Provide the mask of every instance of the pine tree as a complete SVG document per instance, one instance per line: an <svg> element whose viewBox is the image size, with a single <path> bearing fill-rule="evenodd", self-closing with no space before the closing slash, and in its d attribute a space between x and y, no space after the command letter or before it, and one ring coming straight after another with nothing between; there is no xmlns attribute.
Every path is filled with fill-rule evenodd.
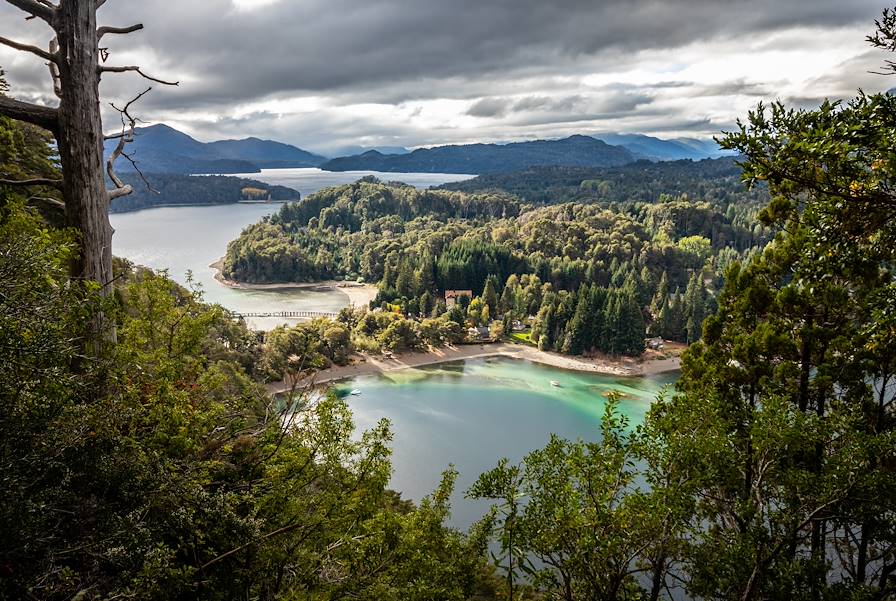
<svg viewBox="0 0 896 601"><path fill-rule="evenodd" d="M611 290L608 295L604 313L604 328L601 335L599 348L603 352L611 354L617 354L620 318L619 295L619 290Z"/></svg>
<svg viewBox="0 0 896 601"><path fill-rule="evenodd" d="M586 342L586 350L597 349L604 351L603 345L603 341L606 325L606 318L605 314L608 295L607 289L596 285L592 287L589 297L588 318L588 328Z"/></svg>
<svg viewBox="0 0 896 601"><path fill-rule="evenodd" d="M700 330L706 309L706 290L701 273L698 272L693 274L689 281L684 300L685 340L689 344L697 341L700 337Z"/></svg>
<svg viewBox="0 0 896 601"><path fill-rule="evenodd" d="M538 343L539 349L544 350L553 350L554 346L554 341L553 336L556 322L555 315L555 293L547 293L537 314L533 328L532 338Z"/></svg>
<svg viewBox="0 0 896 601"><path fill-rule="evenodd" d="M393 266L391 262L387 256L384 267L383 276L381 282L381 288L386 290L394 288L395 282L395 274Z"/></svg>
<svg viewBox="0 0 896 601"><path fill-rule="evenodd" d="M564 354L579 355L583 353L589 341L589 319L590 299L591 291L590 286L583 286L579 288L575 313L572 318L567 324L561 350Z"/></svg>
<svg viewBox="0 0 896 601"><path fill-rule="evenodd" d="M427 292L431 292L436 289L435 276L436 264L430 252L426 251L419 269L416 274L416 285L420 293Z"/></svg>
<svg viewBox="0 0 896 601"><path fill-rule="evenodd" d="M421 295L419 299L419 307L421 315L428 315L431 313L435 303L434 303L432 295L429 290L425 290Z"/></svg>
<svg viewBox="0 0 896 601"><path fill-rule="evenodd" d="M661 310L668 305L669 299L668 300L669 288L667 272L663 271L655 293L650 304L650 309L651 315L654 320L657 320Z"/></svg>
<svg viewBox="0 0 896 601"><path fill-rule="evenodd" d="M619 301L619 327L617 337L617 351L621 354L631 356L640 356L644 351L645 326L639 301L633 290L625 289Z"/></svg>
<svg viewBox="0 0 896 601"><path fill-rule="evenodd" d="M497 294L493 276L489 276L486 280L484 285L482 297L483 301L489 309L492 314L497 315L498 301L498 296Z"/></svg>
<svg viewBox="0 0 896 601"><path fill-rule="evenodd" d="M502 315L515 310L515 296L517 289L519 286L519 277L515 274L511 274L507 279L498 304L498 310Z"/></svg>
<svg viewBox="0 0 896 601"><path fill-rule="evenodd" d="M682 296L679 288L676 288L667 307L665 317L661 320L664 330L662 336L667 339L681 342L686 340L686 336L684 332L684 316Z"/></svg>
<svg viewBox="0 0 896 601"><path fill-rule="evenodd" d="M414 276L410 263L407 259L403 258L400 262L396 279L395 288L399 296L408 298L416 295Z"/></svg>

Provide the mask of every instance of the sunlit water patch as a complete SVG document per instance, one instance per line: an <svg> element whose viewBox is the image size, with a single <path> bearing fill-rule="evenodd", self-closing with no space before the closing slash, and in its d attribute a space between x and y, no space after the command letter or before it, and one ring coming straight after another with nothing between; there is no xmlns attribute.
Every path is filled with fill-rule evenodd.
<svg viewBox="0 0 896 601"><path fill-rule="evenodd" d="M633 426L641 422L657 394L676 379L677 374L630 378L566 371L517 359L492 358L461 361L354 378L339 383L334 387L350 403L358 429L372 428L383 416L391 421L394 434L392 488L401 491L405 497L418 501L434 489L443 470L453 463L460 473L454 497L453 523L464 528L483 514L488 504L464 500L463 493L479 474L493 467L501 456L519 462L528 452L546 445L552 433L570 439L596 440L608 392L615 390L624 394L619 408ZM360 391L359 395L349 395L352 390Z"/></svg>

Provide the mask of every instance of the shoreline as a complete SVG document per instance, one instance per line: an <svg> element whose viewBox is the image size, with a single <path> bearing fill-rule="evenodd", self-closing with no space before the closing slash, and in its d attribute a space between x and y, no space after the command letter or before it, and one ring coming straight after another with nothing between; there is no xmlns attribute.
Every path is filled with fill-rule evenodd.
<svg viewBox="0 0 896 601"><path fill-rule="evenodd" d="M225 278L223 274L223 257L208 266L215 270L214 279L220 284L231 289L256 290L296 290L300 289L319 290L336 290L341 292L349 298L349 305L357 307L368 306L378 293L378 289L375 285L362 283L354 281L343 281L329 280L317 282L294 282L263 284L255 284L239 282Z"/></svg>
<svg viewBox="0 0 896 601"><path fill-rule="evenodd" d="M390 359L380 356L354 354L351 358L353 362L345 366L332 366L305 378L298 383L298 388L326 384L354 377L373 375L461 360L497 357L525 360L565 370L623 377L640 377L656 375L680 369L680 347L673 348L673 356L647 356L640 359L625 358L613 359L600 357L594 358L573 357L542 351L536 348L519 344L500 342L446 347L425 351L405 353ZM289 391L289 385L283 381L269 383L266 388L271 395Z"/></svg>
<svg viewBox="0 0 896 601"><path fill-rule="evenodd" d="M564 370L622 377L645 377L680 370L680 354L686 345L670 343L668 355L648 350L639 358L625 358L566 356L558 353L542 351L532 346L511 342L494 342L443 347L422 351L408 352L388 358L381 355L353 354L348 365L328 367L302 379L298 387L322 385L354 377L380 374L462 360L498 357L523 360ZM249 290L276 290L303 289L338 290L347 295L351 306L367 306L379 292L375 285L349 281L293 282L265 284L254 284L238 282L225 278L222 273L223 257L210 265L215 271L214 279L222 285L230 288ZM278 394L290 390L286 381L270 382L266 387L270 394Z"/></svg>

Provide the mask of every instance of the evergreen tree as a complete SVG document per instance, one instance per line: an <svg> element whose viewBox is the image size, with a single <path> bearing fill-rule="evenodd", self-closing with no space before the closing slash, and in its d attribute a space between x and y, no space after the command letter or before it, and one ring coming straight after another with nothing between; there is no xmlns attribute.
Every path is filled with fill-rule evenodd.
<svg viewBox="0 0 896 601"><path fill-rule="evenodd" d="M657 320L661 310L668 305L669 300L668 296L669 292L668 276L666 271L663 271L655 292L650 304L650 312L652 317L655 321Z"/></svg>
<svg viewBox="0 0 896 601"><path fill-rule="evenodd" d="M576 309L572 318L567 324L561 350L564 354L581 355L590 343L590 332L589 315L590 305L591 287L583 285L578 289Z"/></svg>
<svg viewBox="0 0 896 601"><path fill-rule="evenodd" d="M435 305L432 295L427 288L420 297L419 302L419 311L421 315L430 315L432 312Z"/></svg>
<svg viewBox="0 0 896 601"><path fill-rule="evenodd" d="M380 283L380 288L387 290L395 288L395 273L392 262L387 258L384 265L383 277Z"/></svg>
<svg viewBox="0 0 896 601"><path fill-rule="evenodd" d="M519 284L519 277L515 274L511 274L508 278L503 289L498 305L498 310L501 314L505 314L516 309L515 297Z"/></svg>
<svg viewBox="0 0 896 601"><path fill-rule="evenodd" d="M498 297L494 280L494 276L489 276L486 280L483 289L482 300L489 308L491 314L496 315L498 314Z"/></svg>
<svg viewBox="0 0 896 601"><path fill-rule="evenodd" d="M700 337L700 331L706 310L706 289L701 273L698 272L693 274L688 284L684 299L685 341L689 344L697 341Z"/></svg>
<svg viewBox="0 0 896 601"><path fill-rule="evenodd" d="M415 285L415 281L414 272L409 261L404 257L399 263L395 286L397 294L402 297L411 297L416 295L417 291Z"/></svg>
<svg viewBox="0 0 896 601"><path fill-rule="evenodd" d="M586 337L585 350L598 349L605 353L604 344L604 339L606 327L606 307L608 295L607 289L596 285L593 285L589 297L589 302L587 323L588 327Z"/></svg>
<svg viewBox="0 0 896 601"><path fill-rule="evenodd" d="M431 253L427 250L424 254L419 267L415 274L415 288L421 294L428 292L434 292L436 289L436 268L435 261Z"/></svg>
<svg viewBox="0 0 896 601"><path fill-rule="evenodd" d="M617 337L616 349L618 353L629 356L640 356L644 351L645 325L641 308L638 298L633 290L628 288L623 291L619 301L620 322Z"/></svg>

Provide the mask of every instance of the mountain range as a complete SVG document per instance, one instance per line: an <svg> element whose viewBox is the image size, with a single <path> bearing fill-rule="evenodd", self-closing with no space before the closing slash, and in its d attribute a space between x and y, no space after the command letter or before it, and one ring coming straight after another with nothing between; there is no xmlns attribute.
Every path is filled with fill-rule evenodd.
<svg viewBox="0 0 896 601"><path fill-rule="evenodd" d="M595 137L609 144L624 147L638 158L653 161L673 161L686 159L699 160L730 155L730 153L719 148L715 141L690 138L681 138L666 140L640 134L597 134Z"/></svg>
<svg viewBox="0 0 896 601"><path fill-rule="evenodd" d="M239 140L224 140L205 143L166 125L161 124L137 129L134 142L128 146L128 153L134 158L141 170L148 173L189 174L210 174L256 173L265 168L296 168L317 167L330 171L361 171L490 174L511 172L541 166L580 167L613 167L645 159L651 161L698 160L725 155L713 141L683 138L668 140L637 134L599 134L595 136L575 135L562 139L490 144L447 145L413 150L392 146L375 148L357 154L329 159L289 144L251 137ZM116 167L123 172L133 171L133 166L121 159ZM112 152L117 142L109 139L105 148L107 156ZM359 147L347 147L344 151L363 150Z"/></svg>
<svg viewBox="0 0 896 601"><path fill-rule="evenodd" d="M316 167L327 159L288 144L255 138L236 140L226 140L204 143L166 125L160 124L136 129L134 141L128 145L128 154L132 156L142 171L148 173L194 174L199 173L229 174L236 173L257 173L263 168L285 168ZM127 161L121 160L115 165L121 172L133 171L133 166ZM112 152L117 144L117 140L108 140L105 145L106 157Z"/></svg>
<svg viewBox="0 0 896 601"><path fill-rule="evenodd" d="M376 151L370 151L358 156L337 158L322 164L321 169L333 171L369 170L387 172L414 172L425 173L434 172L468 174L484 174L514 171L540 165L596 167L615 166L633 162L638 158L628 150L584 135L577 135L559 140L540 140L502 144L485 144L453 145L418 149L406 155L385 155Z"/></svg>

